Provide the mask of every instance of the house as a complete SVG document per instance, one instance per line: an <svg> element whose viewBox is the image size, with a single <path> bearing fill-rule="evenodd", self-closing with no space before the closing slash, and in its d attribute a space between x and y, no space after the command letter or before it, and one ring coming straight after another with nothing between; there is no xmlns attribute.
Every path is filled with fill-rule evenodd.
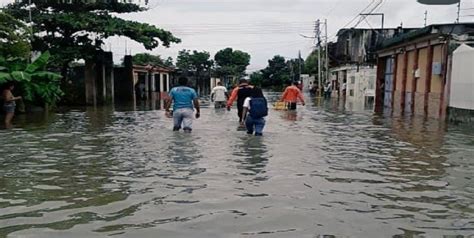
<svg viewBox="0 0 474 238"><path fill-rule="evenodd" d="M370 29L353 28L349 29L343 29L338 32L337 36L338 38L331 55L331 59L333 67L330 70L330 81L332 88L332 96L346 99L348 104L360 104L361 109L373 105L375 94L375 84L377 68L376 66L377 58L376 50L381 45L384 40L406 32L414 31L414 29L393 28L387 29ZM343 92L342 86L346 84L346 90Z"/></svg>
<svg viewBox="0 0 474 238"><path fill-rule="evenodd" d="M132 69L133 73L133 83L135 91L135 95L137 99L163 99L167 94L170 90L170 75L173 71L173 69L166 67L162 66L140 65L133 65Z"/></svg>
<svg viewBox="0 0 474 238"><path fill-rule="evenodd" d="M447 115L447 110L449 103L451 73L453 68L458 68L461 61L453 61L453 50L463 43L472 44L474 33L474 22L464 24L453 24L433 25L385 40L378 52L376 92L376 111L397 115L417 115L427 117L444 119ZM472 93L463 97L474 97ZM458 94L457 90L450 93ZM472 60L470 64L472 69Z"/></svg>

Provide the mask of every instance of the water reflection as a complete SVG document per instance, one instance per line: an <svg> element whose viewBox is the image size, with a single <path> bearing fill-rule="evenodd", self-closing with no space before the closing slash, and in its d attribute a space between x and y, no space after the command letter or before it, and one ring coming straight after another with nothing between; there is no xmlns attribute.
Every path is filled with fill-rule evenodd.
<svg viewBox="0 0 474 238"><path fill-rule="evenodd" d="M270 157L267 147L264 142L265 139L263 138L251 136L240 137L240 143L238 142L235 146L234 153L233 153L235 160L238 169L242 170L241 174L247 176L255 176L253 179L256 181L263 181L268 179L264 176L266 166Z"/></svg>
<svg viewBox="0 0 474 238"><path fill-rule="evenodd" d="M110 151L107 137L100 138L87 136L88 127L97 128L93 121L85 121L85 113L72 113L57 115L55 125L46 129L37 129L9 132L4 133L14 140L9 144L3 144L2 150L10 148L14 150L2 151L9 156L0 158L2 166L1 173L0 202L0 236L5 236L10 233L17 231L36 228L46 228L62 230L97 219L93 213L87 212L83 208L103 206L112 203L125 200L128 196L129 185L112 180L108 168L114 165L115 161L109 159ZM63 220L56 217L67 212L69 218ZM93 115L94 120L100 120L100 116ZM79 114L82 120L76 120ZM100 127L104 127L104 124L100 123Z"/></svg>

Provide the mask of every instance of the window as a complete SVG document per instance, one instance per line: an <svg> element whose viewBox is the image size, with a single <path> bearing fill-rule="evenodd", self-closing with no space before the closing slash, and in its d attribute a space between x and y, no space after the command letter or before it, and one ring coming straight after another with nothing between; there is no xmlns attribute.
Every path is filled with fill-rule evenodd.
<svg viewBox="0 0 474 238"><path fill-rule="evenodd" d="M351 76L350 78L351 80L351 84L355 84L355 76Z"/></svg>
<svg viewBox="0 0 474 238"><path fill-rule="evenodd" d="M349 89L349 94L352 98L354 95L354 90L352 89L350 91Z"/></svg>

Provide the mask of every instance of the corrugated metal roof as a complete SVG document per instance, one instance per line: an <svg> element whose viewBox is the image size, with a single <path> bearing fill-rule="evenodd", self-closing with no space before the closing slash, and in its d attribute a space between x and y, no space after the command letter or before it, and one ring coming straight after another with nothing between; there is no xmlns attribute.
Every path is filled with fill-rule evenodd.
<svg viewBox="0 0 474 238"><path fill-rule="evenodd" d="M402 34L386 40L383 42L380 48L381 49L387 48L396 45L415 39L424 36L434 33L434 30L439 30L438 34L450 34L455 33L455 28L457 27L461 29L474 28L474 23L461 23L457 24L434 24L420 29L415 31ZM443 32L441 28L446 28L451 27L450 29L448 28L448 32ZM469 34L473 34L474 32L463 32Z"/></svg>

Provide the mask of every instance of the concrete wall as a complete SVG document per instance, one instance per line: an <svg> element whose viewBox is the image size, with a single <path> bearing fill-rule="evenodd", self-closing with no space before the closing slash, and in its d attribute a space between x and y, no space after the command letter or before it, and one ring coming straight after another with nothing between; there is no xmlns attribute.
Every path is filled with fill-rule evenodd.
<svg viewBox="0 0 474 238"><path fill-rule="evenodd" d="M444 70L441 74L433 69L433 65L437 65L443 68L446 66L446 53L444 45L432 45L428 42L419 42L407 45L402 48L407 50L394 55L397 67L394 79L395 90L393 94L393 115L411 115L424 116L432 118L442 118L442 104L444 100L445 79ZM382 58L378 60L387 60L387 58Z"/></svg>
<svg viewBox="0 0 474 238"><path fill-rule="evenodd" d="M134 84L133 67L132 56L124 56L124 67L114 69L114 81L115 85L114 89L115 95L115 99L119 101L134 101Z"/></svg>

